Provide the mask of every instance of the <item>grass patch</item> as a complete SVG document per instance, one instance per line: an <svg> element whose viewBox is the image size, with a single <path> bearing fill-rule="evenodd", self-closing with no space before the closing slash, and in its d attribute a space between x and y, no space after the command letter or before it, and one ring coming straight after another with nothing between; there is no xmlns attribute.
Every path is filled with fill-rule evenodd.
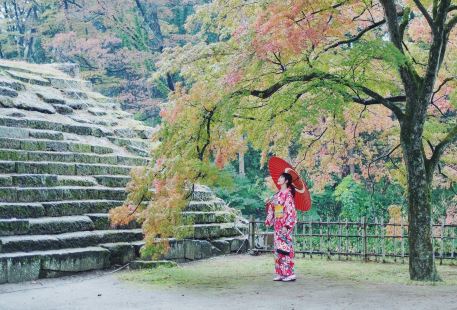
<svg viewBox="0 0 457 310"><path fill-rule="evenodd" d="M226 289L235 288L246 285L253 285L269 283L274 272L273 255L252 256L246 255L235 255L233 256L226 256L185 264L172 268L161 267L156 269L135 271L122 274L120 278L127 281L158 286L189 288L222 288ZM408 265L404 264L377 263L373 262L365 263L358 261L329 261L325 259L317 258L310 259L306 258L295 258L296 273L299 278L304 278L308 277L342 281L348 281L354 283L425 285L452 286L457 285L457 266L444 265L437 267L443 282L433 283L414 282L409 280Z"/></svg>

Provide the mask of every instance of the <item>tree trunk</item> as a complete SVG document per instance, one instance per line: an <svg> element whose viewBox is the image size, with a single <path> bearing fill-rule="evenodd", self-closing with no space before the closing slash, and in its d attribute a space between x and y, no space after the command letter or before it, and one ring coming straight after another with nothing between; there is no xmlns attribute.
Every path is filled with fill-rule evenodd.
<svg viewBox="0 0 457 310"><path fill-rule="evenodd" d="M243 152L239 152L239 176L240 176L244 177L245 175L245 169L244 154Z"/></svg>
<svg viewBox="0 0 457 310"><path fill-rule="evenodd" d="M418 120L413 120L408 124L403 124L401 131L401 143L407 172L408 198L409 211L408 216L409 227L408 231L409 249L409 271L411 280L426 281L435 281L440 280L435 267L434 256L432 244L431 207L431 178L427 177L425 162L422 143L422 130Z"/></svg>

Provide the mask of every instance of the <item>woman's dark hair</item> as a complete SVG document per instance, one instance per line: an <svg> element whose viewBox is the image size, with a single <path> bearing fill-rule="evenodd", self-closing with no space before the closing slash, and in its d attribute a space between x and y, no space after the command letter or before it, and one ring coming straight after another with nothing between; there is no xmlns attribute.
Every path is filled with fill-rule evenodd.
<svg viewBox="0 0 457 310"><path fill-rule="evenodd" d="M292 178L291 174L285 172L280 175L283 176L285 178L287 187L290 188L293 197L294 195L295 197L295 188L292 184Z"/></svg>

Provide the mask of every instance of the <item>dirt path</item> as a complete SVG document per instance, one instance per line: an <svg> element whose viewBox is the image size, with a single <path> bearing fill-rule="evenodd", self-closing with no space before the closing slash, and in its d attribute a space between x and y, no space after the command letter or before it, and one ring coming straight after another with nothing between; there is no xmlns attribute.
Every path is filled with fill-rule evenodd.
<svg viewBox="0 0 457 310"><path fill-rule="evenodd" d="M56 279L46 279L28 283L0 285L0 310L45 309L94 309L98 310L111 309L245 309L359 309L363 308L376 309L457 309L457 286L421 286L363 283L351 281L332 280L324 277L299 275L299 279L295 282L290 283L272 282L271 275L261 274L254 284L248 284L238 287L228 286L183 288L178 286L169 287L145 285L118 279L128 272L115 273L101 272ZM230 260L241 263L245 260L253 260L257 258L243 255L216 258L222 263ZM204 260L192 264L205 264Z"/></svg>

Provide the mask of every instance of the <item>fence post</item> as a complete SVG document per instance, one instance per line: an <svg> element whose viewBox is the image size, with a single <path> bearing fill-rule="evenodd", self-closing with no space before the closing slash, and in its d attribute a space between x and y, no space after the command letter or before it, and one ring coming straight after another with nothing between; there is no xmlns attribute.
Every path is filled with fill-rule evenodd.
<svg viewBox="0 0 457 310"><path fill-rule="evenodd" d="M330 260L330 221L328 215L327 217L327 242L326 240L327 246L327 259Z"/></svg>
<svg viewBox="0 0 457 310"><path fill-rule="evenodd" d="M319 251L321 256L321 260L323 256L322 243L323 236L322 227L322 219L323 218L319 217Z"/></svg>
<svg viewBox="0 0 457 310"><path fill-rule="evenodd" d="M341 256L341 240L342 236L341 221L340 217L338 217L338 260L340 260Z"/></svg>
<svg viewBox="0 0 457 310"><path fill-rule="evenodd" d="M349 234L348 232L349 228L348 224L348 220L346 217L346 226L345 224L346 230L346 260L348 260L349 256L349 239L348 234Z"/></svg>
<svg viewBox="0 0 457 310"><path fill-rule="evenodd" d="M375 239L373 243L374 245L374 247L375 261L378 262L379 256L379 232L378 234L379 228L378 223L378 219L379 218L375 217L374 228L374 235Z"/></svg>
<svg viewBox="0 0 457 310"><path fill-rule="evenodd" d="M441 266L443 262L444 250L444 229L445 219L443 216L441 226L441 247L440 260L440 264Z"/></svg>
<svg viewBox="0 0 457 310"><path fill-rule="evenodd" d="M405 253L404 249L404 245L403 230L403 216L399 219L401 219L401 225L400 232L401 238L400 236L401 240L401 251L402 261L403 265L405 263L404 258L404 253Z"/></svg>
<svg viewBox="0 0 457 310"><path fill-rule="evenodd" d="M302 227L302 239L303 237L302 246L302 250L303 252L302 257L306 257L306 245L305 241L306 237L305 232L306 234L305 225L306 227L305 214L303 214L302 219L303 224Z"/></svg>
<svg viewBox="0 0 457 310"><path fill-rule="evenodd" d="M309 217L309 237L310 251L309 255L310 253L310 258L312 258L313 250L313 240L312 229L313 231L312 226L312 219L313 218Z"/></svg>
<svg viewBox="0 0 457 310"><path fill-rule="evenodd" d="M433 219L432 217L430 221L431 229L432 244L432 248L433 260L435 260L436 259L435 254L435 243L434 226Z"/></svg>
<svg viewBox="0 0 457 310"><path fill-rule="evenodd" d="M452 235L451 233L452 239L451 255L452 259L454 259L455 245L456 234L455 233L455 227L448 227L451 229Z"/></svg>
<svg viewBox="0 0 457 310"><path fill-rule="evenodd" d="M368 260L367 240L367 224L366 217L363 217L362 219L363 231L362 229L363 239L363 258L366 263Z"/></svg>
<svg viewBox="0 0 457 310"><path fill-rule="evenodd" d="M251 214L250 217L250 249L253 250L255 249L255 222L254 215Z"/></svg>
<svg viewBox="0 0 457 310"><path fill-rule="evenodd" d="M397 243L397 228L396 224L397 224L395 219L394 217L393 224L393 237L392 235L393 241L393 248L394 262L397 262L397 251L396 247ZM389 225L388 223L387 225Z"/></svg>
<svg viewBox="0 0 457 310"><path fill-rule="evenodd" d="M385 263L385 241L384 237L385 233L384 220L382 216L381 218L381 244L382 258L382 262Z"/></svg>

